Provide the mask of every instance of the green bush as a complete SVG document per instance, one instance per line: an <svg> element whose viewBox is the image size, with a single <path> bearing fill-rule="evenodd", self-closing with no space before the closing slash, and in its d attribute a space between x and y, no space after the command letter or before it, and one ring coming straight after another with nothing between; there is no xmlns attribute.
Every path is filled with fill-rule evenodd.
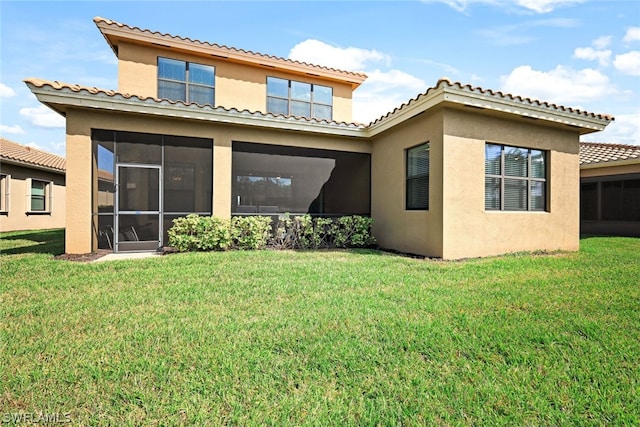
<svg viewBox="0 0 640 427"><path fill-rule="evenodd" d="M375 244L375 239L371 233L371 228L373 221L371 218L362 216L343 216L334 221L331 225L331 234L333 238L333 243L335 247L343 248L352 247L366 247Z"/></svg>
<svg viewBox="0 0 640 427"><path fill-rule="evenodd" d="M169 241L169 245L179 251L212 250L224 250L228 249L232 242L230 228L230 221L212 216L200 216L196 214L190 214L185 217L181 217L173 220L173 226L168 231Z"/></svg>
<svg viewBox="0 0 640 427"><path fill-rule="evenodd" d="M269 246L276 249L313 249L338 247L342 248L357 247L366 247L375 244L375 239L371 234L372 219L364 216L346 216L333 219L320 217L314 218L309 215L290 217L286 215L278 221L275 232L270 241Z"/></svg>
<svg viewBox="0 0 640 427"><path fill-rule="evenodd" d="M314 218L309 215L293 216L285 215L278 220L274 230L270 216L257 216L233 217L230 221L213 216L205 217L192 214L175 220L173 226L169 231L169 245L180 251L241 249L246 250L263 249L267 247L275 249L306 249L367 247L376 243L371 233L372 219L364 216L345 216L337 218Z"/></svg>
<svg viewBox="0 0 640 427"><path fill-rule="evenodd" d="M264 249L271 236L272 224L272 219L268 216L245 216L243 217L233 217L231 221L231 236L233 243L233 247L237 249L248 250Z"/></svg>

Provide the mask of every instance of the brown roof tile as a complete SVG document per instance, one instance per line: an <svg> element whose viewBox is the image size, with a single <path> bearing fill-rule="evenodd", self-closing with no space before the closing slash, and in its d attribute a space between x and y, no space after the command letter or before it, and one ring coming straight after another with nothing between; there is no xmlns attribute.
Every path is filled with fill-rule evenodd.
<svg viewBox="0 0 640 427"><path fill-rule="evenodd" d="M537 107L543 107L551 110L567 112L584 116L611 121L615 119L613 116L605 114L596 114L573 108L541 101L535 99L527 98L518 95L514 95L500 91L494 91L490 89L485 89L481 87L475 87L468 84L463 84L459 82L452 82L447 78L440 78L435 87L430 87L424 92L420 94L376 120L372 124L381 121L426 96L433 91L445 86L474 93L489 95L493 97L506 99Z"/></svg>
<svg viewBox="0 0 640 427"><path fill-rule="evenodd" d="M93 87L88 87L75 84L70 84L57 81L49 81L36 78L28 78L23 81L39 88L48 86L58 91L70 90L77 93L86 92L96 95L103 94L109 97L117 97L127 99L136 99L140 101L158 103L165 103L176 105L183 105L187 107L209 109L215 111L236 113L247 115L267 117L279 117L290 120L305 121L311 123L323 123L352 128L361 128L365 126L357 123L338 122L331 120L294 116L287 116L280 114L253 112L246 109L242 110L235 108L215 107L209 104L203 105L196 103L187 103L183 101L175 101L163 98L147 97L141 96Z"/></svg>
<svg viewBox="0 0 640 427"><path fill-rule="evenodd" d="M24 80L26 84L31 84L39 88L48 86L56 90L70 90L74 92L88 92L92 94L102 94L112 97L121 97L127 99L136 99L149 102L180 104L191 107L207 108L220 111L233 112L249 115L268 117L281 117L287 119L305 121L312 123L326 123L349 127L364 128L385 120L417 101L421 98L442 87L449 87L459 90L478 93L496 98L508 99L517 102L535 107L548 109L556 112L561 111L602 120L613 121L614 117L609 115L592 113L581 110L522 97L468 85L463 85L458 82L453 83L447 79L440 79L435 86L428 89L423 93L403 104L397 108L367 125L360 123L353 123L331 121L323 119L310 118L269 113L253 112L245 109L241 111L235 108L216 107L178 101L133 95L116 91L65 83L57 81L50 81L34 78L29 78Z"/></svg>
<svg viewBox="0 0 640 427"><path fill-rule="evenodd" d="M93 20L97 25L102 24L117 27L138 33L152 35L179 41L187 42L202 46L233 53L238 53L258 58L273 60L287 64L294 64L318 70L325 70L341 74L348 76L352 76L360 81L360 82L367 78L366 74L317 65L289 59L236 48L191 38L178 36L167 33L163 33L125 24L97 16ZM111 46L111 41L107 39Z"/></svg>
<svg viewBox="0 0 640 427"><path fill-rule="evenodd" d="M580 142L580 165L586 165L603 163L637 159L640 163L640 146L631 145L593 142Z"/></svg>
<svg viewBox="0 0 640 427"><path fill-rule="evenodd" d="M29 147L1 138L0 139L0 159L40 168L45 168L64 173L66 169L66 163L65 158L44 151Z"/></svg>

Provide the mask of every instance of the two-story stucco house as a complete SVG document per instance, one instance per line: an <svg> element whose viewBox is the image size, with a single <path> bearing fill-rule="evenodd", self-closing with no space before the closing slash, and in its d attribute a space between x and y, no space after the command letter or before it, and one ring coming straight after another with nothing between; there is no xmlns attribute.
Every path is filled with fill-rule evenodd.
<svg viewBox="0 0 640 427"><path fill-rule="evenodd" d="M221 216L244 215L310 214L332 216L349 214L370 215L374 220L374 234L381 247L448 259L491 255L526 250L577 250L579 242L579 136L604 129L613 118L443 80L413 99L368 125L352 123L352 94L367 77L363 74L323 67L133 27L101 18L93 19L118 58L119 90L106 90L32 78L25 82L40 101L67 118L67 185L66 252L83 254L107 246L117 251L155 250L166 243L166 233L174 218L190 213Z"/></svg>

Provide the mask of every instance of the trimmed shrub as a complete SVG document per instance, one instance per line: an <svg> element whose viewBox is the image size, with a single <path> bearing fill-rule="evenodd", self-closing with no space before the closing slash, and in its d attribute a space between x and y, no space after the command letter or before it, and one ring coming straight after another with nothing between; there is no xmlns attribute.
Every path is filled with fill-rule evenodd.
<svg viewBox="0 0 640 427"><path fill-rule="evenodd" d="M320 217L314 218L309 215L290 217L286 215L277 222L274 234L269 242L269 246L275 249L313 249L337 247L341 248L358 247L366 247L375 244L375 239L371 234L372 219L364 216L346 216L333 219Z"/></svg>
<svg viewBox="0 0 640 427"><path fill-rule="evenodd" d="M232 244L230 229L230 221L212 216L200 216L196 214L191 214L184 217L177 218L173 220L173 226L168 231L169 241L169 245L179 251L212 250L226 250Z"/></svg>
<svg viewBox="0 0 640 427"><path fill-rule="evenodd" d="M375 239L371 234L372 219L364 216L345 216L337 218L314 218L309 215L293 216L283 215L273 227L271 216L255 216L233 217L230 221L213 216L207 217L191 214L184 217L175 219L173 227L169 231L169 245L180 251L241 249L246 250L263 249L267 247L274 249L305 249L366 247L375 244Z"/></svg>
<svg viewBox="0 0 640 427"><path fill-rule="evenodd" d="M264 249L271 236L272 224L272 219L268 216L241 216L237 217L233 217L231 221L231 236L234 248L245 250L249 250Z"/></svg>
<svg viewBox="0 0 640 427"><path fill-rule="evenodd" d="M371 228L373 221L370 217L358 216L343 216L334 221L331 225L331 234L333 237L333 243L335 247L343 248L354 247L366 247L375 244L375 239L371 233Z"/></svg>

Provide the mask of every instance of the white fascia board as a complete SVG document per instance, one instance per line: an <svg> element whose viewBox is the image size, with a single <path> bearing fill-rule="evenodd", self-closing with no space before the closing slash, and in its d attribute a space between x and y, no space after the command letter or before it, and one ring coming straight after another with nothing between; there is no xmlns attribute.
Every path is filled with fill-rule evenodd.
<svg viewBox="0 0 640 427"><path fill-rule="evenodd" d="M602 119L589 115L566 111L551 110L547 107L534 105L507 98L458 89L454 87L440 86L410 102L369 127L369 135L374 136L407 120L441 103L456 104L464 106L500 112L512 115L577 127L580 134L584 134L604 130L611 120Z"/></svg>
<svg viewBox="0 0 640 427"><path fill-rule="evenodd" d="M595 169L612 167L630 165L640 164L640 158L630 158L632 159L616 160L609 161L603 162L591 163L581 164L579 169Z"/></svg>
<svg viewBox="0 0 640 427"><path fill-rule="evenodd" d="M36 96L39 101L58 111L54 106L61 106L141 114L229 124L245 126L259 127L287 131L298 131L311 133L363 138L367 136L364 128L343 126L339 124L311 123L305 119L287 118L279 118L251 112L234 110L228 111L222 108L191 106L163 101L132 99L125 98L120 95L88 94L62 89L49 90L30 85L30 89Z"/></svg>
<svg viewBox="0 0 640 427"><path fill-rule="evenodd" d="M590 115L567 111L563 111L559 110L553 111L546 107L538 107L528 103L506 98L500 98L470 91L464 91L453 88L445 88L444 101L462 105L507 113L521 116L533 119L543 120L561 124L583 128L581 134L604 130L605 127L609 124L610 120L598 118Z"/></svg>

